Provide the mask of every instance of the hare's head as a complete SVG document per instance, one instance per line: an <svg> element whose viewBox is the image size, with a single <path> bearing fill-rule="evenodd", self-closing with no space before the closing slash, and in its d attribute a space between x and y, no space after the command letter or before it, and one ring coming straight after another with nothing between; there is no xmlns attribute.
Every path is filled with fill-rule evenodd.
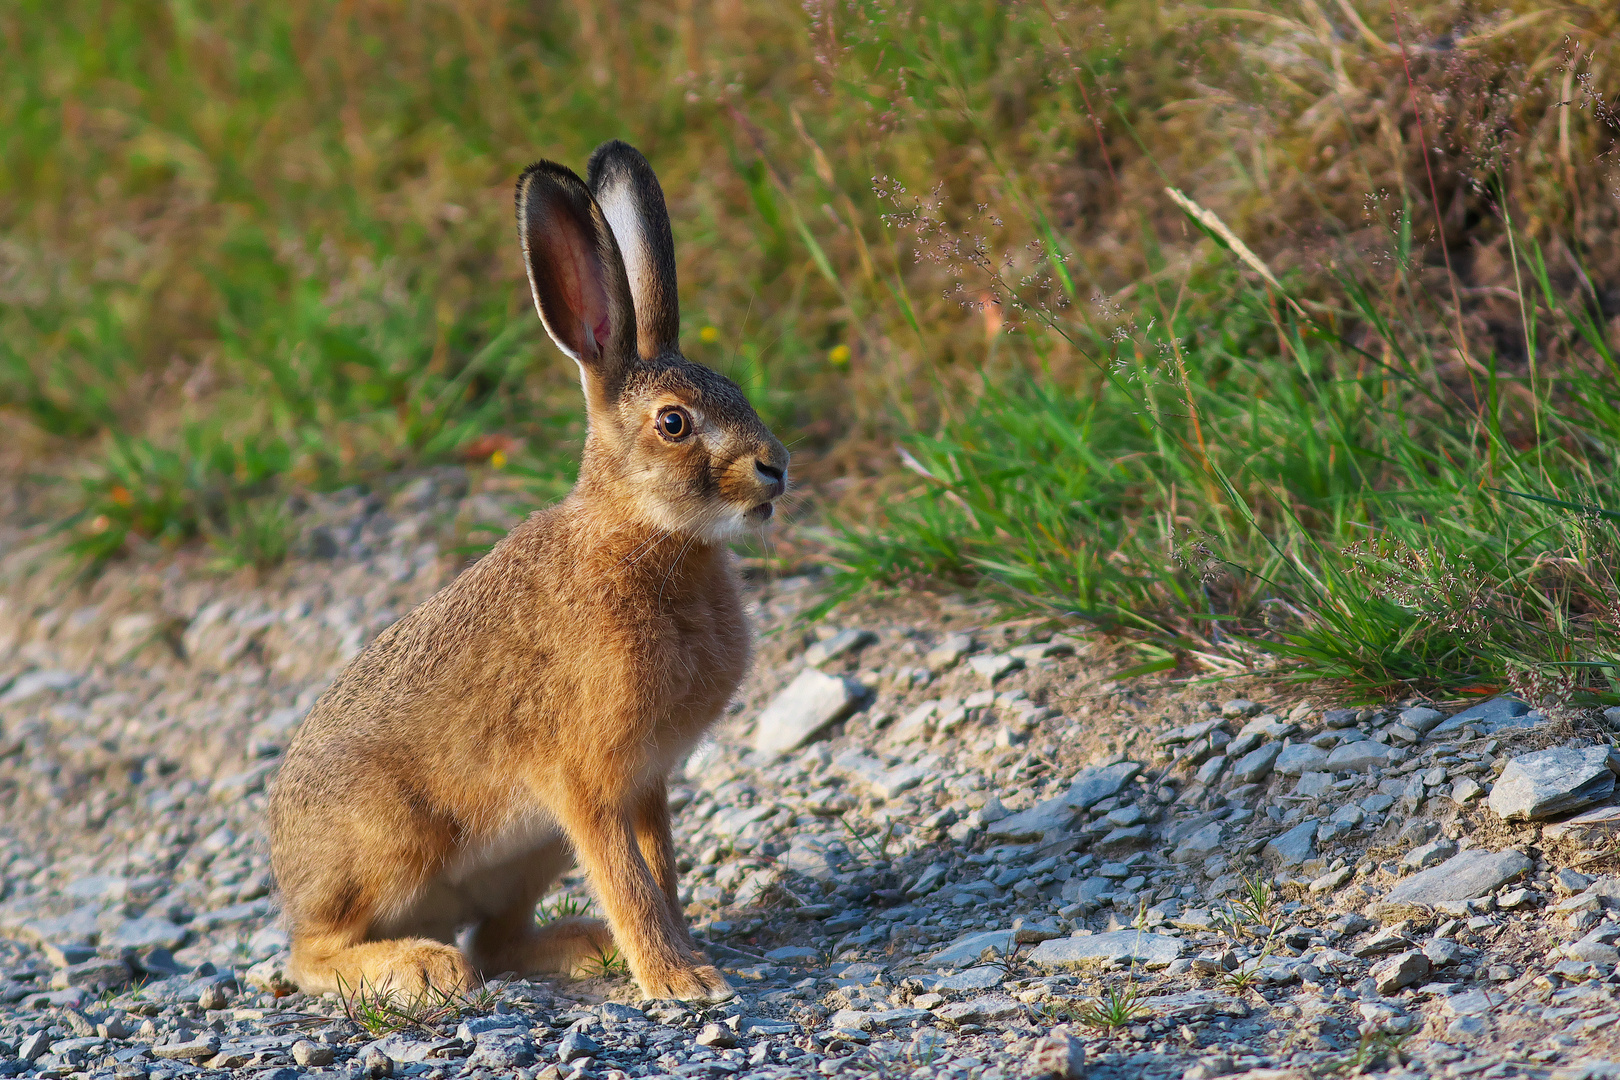
<svg viewBox="0 0 1620 1080"><path fill-rule="evenodd" d="M764 425L739 388L727 378L686 359L679 351L679 320L673 240L661 187L641 153L617 140L598 147L588 165L589 186L568 168L544 160L528 168L519 179L516 196L518 227L536 307L552 340L579 365L587 407L589 432L581 472L581 488L608 497L647 525L714 542L770 518L787 482L788 452Z"/></svg>

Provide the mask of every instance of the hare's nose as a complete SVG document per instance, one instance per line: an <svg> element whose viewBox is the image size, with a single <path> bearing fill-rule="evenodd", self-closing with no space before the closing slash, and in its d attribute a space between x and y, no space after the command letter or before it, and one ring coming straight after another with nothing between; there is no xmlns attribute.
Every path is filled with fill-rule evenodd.
<svg viewBox="0 0 1620 1080"><path fill-rule="evenodd" d="M780 468L763 461L756 460L755 465L757 473L764 482L771 487L771 498L779 497L785 490L784 470Z"/></svg>

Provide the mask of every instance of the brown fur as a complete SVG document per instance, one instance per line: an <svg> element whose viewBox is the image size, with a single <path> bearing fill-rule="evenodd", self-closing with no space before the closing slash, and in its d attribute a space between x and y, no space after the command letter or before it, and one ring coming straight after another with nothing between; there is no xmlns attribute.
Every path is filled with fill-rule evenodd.
<svg viewBox="0 0 1620 1080"><path fill-rule="evenodd" d="M538 304L557 342L580 359L591 422L579 482L566 501L528 517L475 566L379 636L323 694L293 742L271 799L272 857L291 925L293 978L304 991L470 987L480 974L569 972L616 944L647 996L714 999L730 995L724 979L694 948L681 911L664 779L731 699L749 662L750 642L724 533L765 516L784 486L787 456L731 382L678 356L671 342L637 343L632 303L657 304L675 296L672 253L639 261L670 276L633 295L601 212L574 174L542 162L520 181L520 219ZM625 199L655 233L663 212L661 192L652 208L645 161L622 144L608 144L592 159L592 181L631 178L642 187L596 194ZM608 920L565 919L537 927L535 903L577 857ZM661 417L679 406L697 430L680 441L660 435ZM679 326L664 312L639 320L644 330ZM574 228L554 253L545 230ZM582 266L601 277L583 286L568 276ZM535 213L525 216L524 198L555 201ZM582 339L594 326L611 328L603 342ZM465 954L454 946L457 931L471 926ZM594 248L603 256L596 268L579 253Z"/></svg>

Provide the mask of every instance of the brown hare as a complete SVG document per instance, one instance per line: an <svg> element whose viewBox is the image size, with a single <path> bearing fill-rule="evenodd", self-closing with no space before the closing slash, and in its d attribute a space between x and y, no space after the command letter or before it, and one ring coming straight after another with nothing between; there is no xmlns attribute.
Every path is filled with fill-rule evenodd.
<svg viewBox="0 0 1620 1080"><path fill-rule="evenodd" d="M750 660L750 639L726 538L769 518L785 487L789 455L731 381L681 356L673 240L661 189L646 159L623 142L609 142L592 154L586 183L565 167L544 160L523 172L516 191L518 231L536 306L551 339L579 365L589 424L578 482L562 503L532 515L457 579L377 637L320 697L291 746L270 800L272 857L290 926L292 979L306 992L459 990L495 973L571 973L615 945L649 997L720 1000L732 994L724 978L694 947L680 904L665 778L731 700ZM537 926L536 902L577 858L607 919L562 918Z"/></svg>

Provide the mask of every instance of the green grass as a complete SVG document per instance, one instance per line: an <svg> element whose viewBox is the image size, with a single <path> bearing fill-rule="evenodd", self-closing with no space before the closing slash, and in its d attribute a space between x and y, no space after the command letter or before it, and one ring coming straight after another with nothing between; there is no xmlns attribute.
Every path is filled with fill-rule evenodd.
<svg viewBox="0 0 1620 1080"><path fill-rule="evenodd" d="M844 587L928 578L984 583L1021 608L1140 634L1163 648L1199 655L1219 670L1269 669L1291 678L1344 680L1372 693L1400 687L1445 693L1548 681L1566 693L1606 689L1617 649L1616 507L1620 507L1620 374L1601 326L1547 288L1529 302L1543 305L1565 341L1580 340L1599 361L1532 382L1487 360L1478 408L1439 371L1432 355L1411 355L1391 336L1353 347L1334 329L1356 318L1375 326L1376 309L1330 311L1321 319L1280 318L1264 292L1218 278L1189 286L1224 302L1195 317L1160 308L1150 315L1154 327L1095 348L1102 371L1079 395L1038 376L987 382L973 407L907 446L915 482L874 529L850 527L843 533ZM1350 299L1368 303L1364 288L1347 281Z"/></svg>
<svg viewBox="0 0 1620 1080"><path fill-rule="evenodd" d="M565 895L550 903L542 902L538 908L538 915L542 923L564 918L589 917L595 914L594 898Z"/></svg>
<svg viewBox="0 0 1620 1080"><path fill-rule="evenodd" d="M599 951L593 956L585 959L581 964L581 975L586 978L613 979L628 978L631 973L627 960L616 947L610 947Z"/></svg>
<svg viewBox="0 0 1620 1080"><path fill-rule="evenodd" d="M19 0L0 24L0 412L9 465L56 480L63 547L87 569L153 545L207 544L221 569L271 566L290 549L289 497L443 460L487 467L498 450L548 498L567 483L582 432L573 367L545 342L527 296L509 219L512 178L539 155L580 165L599 140L626 137L647 151L669 195L678 247L685 351L737 379L792 448L811 516L832 524L846 589L920 581L984 588L1016 607L1133 636L1149 669L1179 664L1446 694L1511 686L1543 698L1609 694L1617 620L1614 517L1620 398L1608 323L1620 285L1608 159L1617 132L1613 5L1425 0L1390 9L1359 0L1058 3L683 0L666 5L408 1L392 4ZM1212 216L1188 216L1165 189L1182 189Z"/></svg>
<svg viewBox="0 0 1620 1080"><path fill-rule="evenodd" d="M1124 1028L1151 1015L1148 1009L1139 1002L1145 995L1133 984L1123 988L1113 987L1100 991L1092 998L1068 1010L1067 1017L1084 1026L1108 1033Z"/></svg>
<svg viewBox="0 0 1620 1080"><path fill-rule="evenodd" d="M403 1030L430 1032L465 1015L491 1011L496 1001L495 992L483 987L464 992L429 987L422 995L413 995L397 990L377 990L363 983L353 990L341 984L338 994L345 1017L373 1038L379 1038Z"/></svg>

